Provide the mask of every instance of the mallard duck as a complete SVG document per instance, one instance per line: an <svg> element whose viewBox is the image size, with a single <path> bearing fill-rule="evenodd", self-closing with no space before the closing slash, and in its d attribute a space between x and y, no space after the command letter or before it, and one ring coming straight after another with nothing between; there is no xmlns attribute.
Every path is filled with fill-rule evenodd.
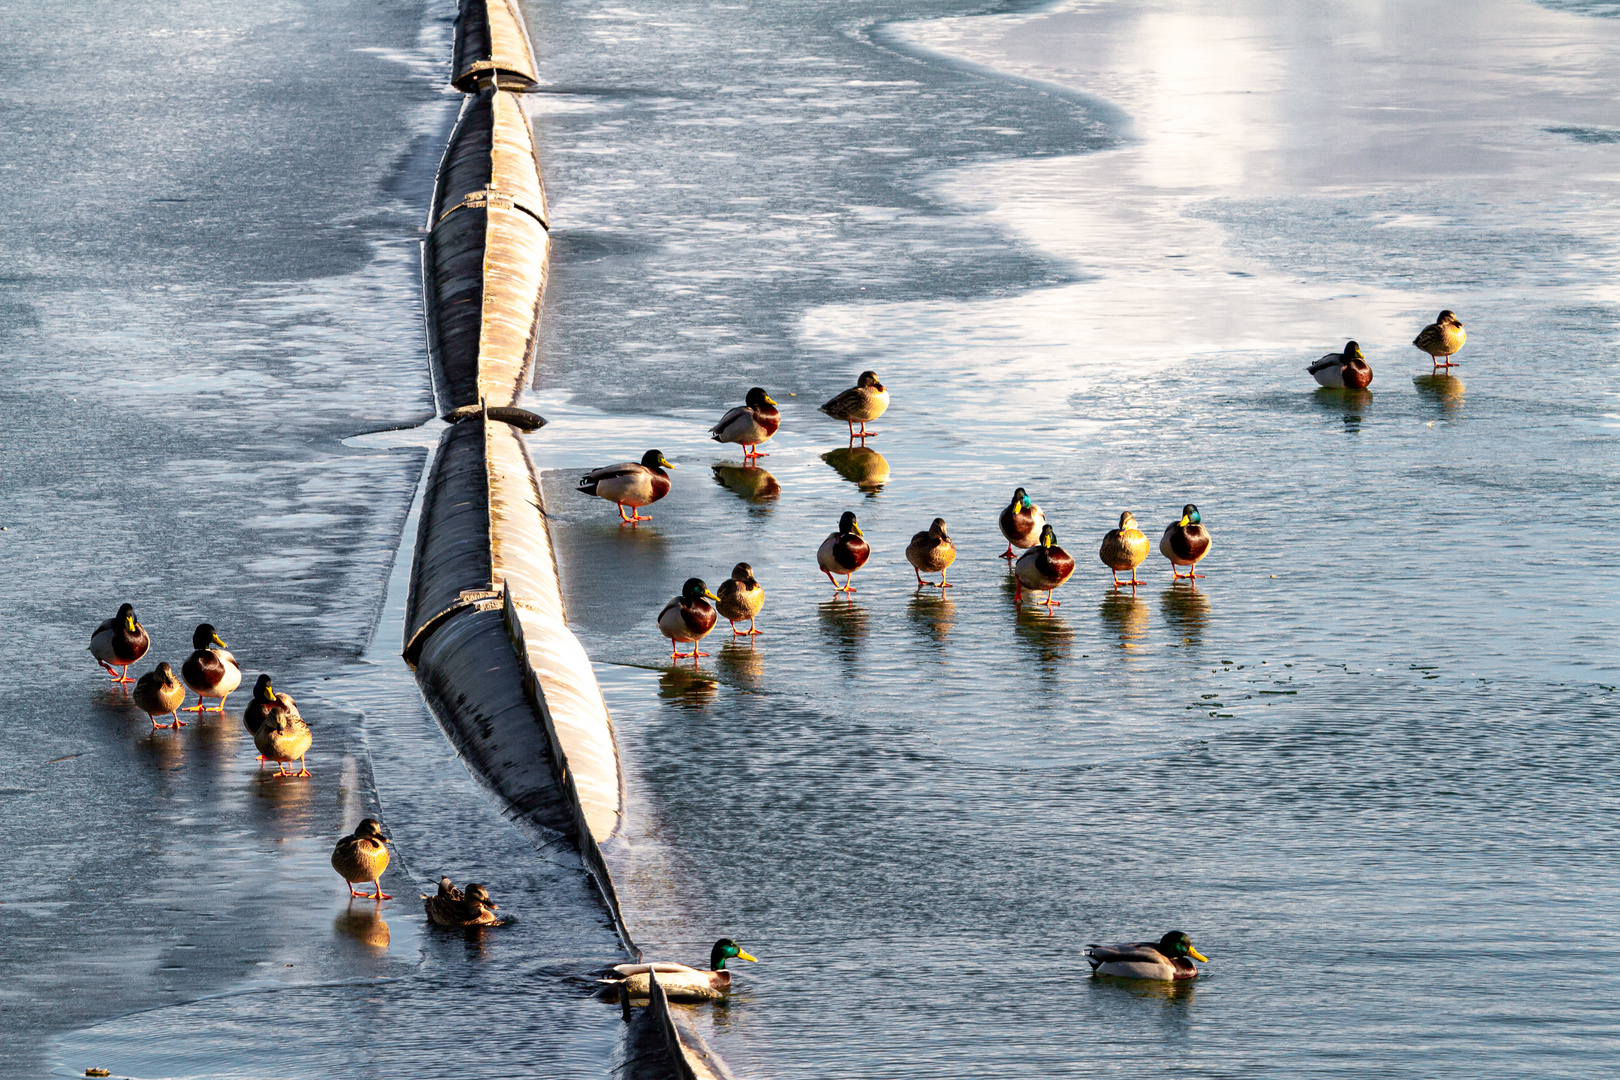
<svg viewBox="0 0 1620 1080"><path fill-rule="evenodd" d="M730 578L722 583L718 590L715 605L719 613L731 622L734 636L746 637L763 633L754 627L754 620L763 607L764 599L763 589L755 579L750 564L738 563L732 570ZM737 631L736 622L747 620L750 625L747 631Z"/></svg>
<svg viewBox="0 0 1620 1080"><path fill-rule="evenodd" d="M1043 525L1038 543L1020 556L1014 566L1017 583L1015 603L1021 604L1023 589L1034 591L1045 590L1048 596L1043 602L1049 609L1062 604L1053 599L1051 592L1068 580L1075 568L1074 560L1065 550L1056 544L1055 530L1049 525Z"/></svg>
<svg viewBox="0 0 1620 1080"><path fill-rule="evenodd" d="M1128 511L1121 514L1118 528L1105 534L1098 556L1114 572L1114 585L1128 584L1132 586L1146 584L1136 579L1135 570L1149 555L1149 543L1146 537L1139 529L1135 517ZM1117 573L1122 570L1131 571L1131 579L1125 583L1119 583Z"/></svg>
<svg viewBox="0 0 1620 1080"><path fill-rule="evenodd" d="M664 962L623 964L612 967L612 975L601 979L618 993L634 998L648 996L650 989L649 971L654 971L669 1000L690 1002L716 1000L725 996L731 988L731 972L726 969L726 961L733 957L757 963L756 958L746 952L732 939L722 937L711 949L710 970L705 971L680 964Z"/></svg>
<svg viewBox="0 0 1620 1080"><path fill-rule="evenodd" d="M712 630L717 621L717 613L708 600L718 599L700 578L691 578L685 582L681 594L671 599L658 614L657 623L660 631L672 641L672 660L704 657L710 655L697 650L697 643ZM694 646L691 652L683 653L678 650L679 642L688 642Z"/></svg>
<svg viewBox="0 0 1620 1080"><path fill-rule="evenodd" d="M186 725L178 718L177 709L186 697L185 688L176 676L169 663L163 662L155 669L141 676L137 681L132 694L135 705L150 716L154 730L161 727L175 728ZM159 715L172 715L173 722L165 726L158 724L155 718Z"/></svg>
<svg viewBox="0 0 1620 1080"><path fill-rule="evenodd" d="M123 603L115 616L100 623L93 634L89 649L96 660L112 677L112 681L118 683L135 682L128 675L128 667L142 658L148 650L150 643L149 636L137 619L131 604ZM116 666L122 671L113 671Z"/></svg>
<svg viewBox="0 0 1620 1080"><path fill-rule="evenodd" d="M1308 371L1321 386L1333 388L1365 389L1373 379L1372 370L1365 360L1358 343L1353 340L1347 342L1341 352L1326 354L1308 367Z"/></svg>
<svg viewBox="0 0 1620 1080"><path fill-rule="evenodd" d="M834 585L836 591L846 593L857 591L850 583L851 575L866 563L870 555L870 549L860 529L854 512L844 512L841 516L837 531L830 533L820 546L817 554L818 564ZM834 577L835 573L845 575L846 581L840 586Z"/></svg>
<svg viewBox="0 0 1620 1080"><path fill-rule="evenodd" d="M1195 504L1185 504L1180 520L1167 526L1161 538L1159 550L1172 564L1173 578L1178 579L1184 577L1195 579L1205 577L1195 572L1196 563L1207 554L1211 546L1211 537L1201 523L1201 515ZM1188 567L1188 573L1182 574L1178 569L1181 565Z"/></svg>
<svg viewBox="0 0 1620 1080"><path fill-rule="evenodd" d="M1002 557L1011 560L1016 558L1013 548L1026 549L1037 546L1045 522L1044 513L1030 498L1021 486L1015 490L1011 503L1000 513L999 524L1002 534L1008 541L1008 548Z"/></svg>
<svg viewBox="0 0 1620 1080"><path fill-rule="evenodd" d="M192 638L194 650L182 665L181 674L185 682L198 696L198 703L185 710L194 712L215 711L223 713L226 697L240 685L243 673L233 655L228 651L212 625L205 623L198 625ZM206 708L203 702L205 698L219 698L219 705L215 708Z"/></svg>
<svg viewBox="0 0 1620 1080"><path fill-rule="evenodd" d="M757 450L758 445L770 439L780 426L780 415L776 402L769 397L763 388L755 387L748 391L744 405L729 410L710 431L712 440L723 443L735 443L743 446L746 460L768 455Z"/></svg>
<svg viewBox="0 0 1620 1080"><path fill-rule="evenodd" d="M293 699L284 693L278 693L273 690L271 677L267 674L261 674L255 684L252 701L243 711L243 725L251 737L256 737L263 724L273 716L285 713L302 720ZM258 757L261 762L265 760L262 754Z"/></svg>
<svg viewBox="0 0 1620 1080"><path fill-rule="evenodd" d="M843 419L849 424L850 440L875 436L878 432L866 430L866 422L877 420L886 410L889 403L889 394L873 371L866 371L861 373L855 386L839 394L820 407L820 411L836 419ZM856 421L861 422L861 431L857 434L854 427Z"/></svg>
<svg viewBox="0 0 1620 1080"><path fill-rule="evenodd" d="M1095 974L1115 977L1170 981L1196 978L1200 973L1192 959L1207 963L1208 959L1193 948L1187 935L1179 930L1167 933L1157 942L1138 942L1118 944L1113 946L1089 945L1084 956Z"/></svg>
<svg viewBox="0 0 1620 1080"><path fill-rule="evenodd" d="M331 865L348 883L351 896L381 900L392 899L391 895L381 892L380 876L387 868L390 856L387 847L389 838L381 832L380 825L375 819L368 818L361 821L352 833L339 840L331 857ZM374 895L359 893L354 888L354 883L371 882L375 887Z"/></svg>
<svg viewBox="0 0 1620 1080"><path fill-rule="evenodd" d="M577 488L581 493L600 497L617 503L621 519L626 522L651 520L650 515L644 516L635 511L665 497L671 489L670 479L664 470L676 468L657 449L646 451L639 463L626 462L593 470L582 478ZM628 506L633 511L627 515L624 509Z"/></svg>
<svg viewBox="0 0 1620 1080"><path fill-rule="evenodd" d="M465 892L453 886L448 876L441 876L437 895L431 896L423 894L424 908L430 921L436 925L455 928L478 926L500 925L501 919L494 914L499 906L490 902L490 897L482 884L470 883Z"/></svg>
<svg viewBox="0 0 1620 1080"><path fill-rule="evenodd" d="M279 765L277 776L307 777L311 775L304 763L304 758L312 743L312 733L295 708L267 710L253 737L262 760L277 761ZM301 765L298 773L287 773L286 764L297 759Z"/></svg>
<svg viewBox="0 0 1620 1080"><path fill-rule="evenodd" d="M1437 317L1436 322L1425 327L1413 341L1413 345L1430 355L1435 369L1454 366L1447 358L1457 353L1466 342L1466 333L1462 324L1450 310L1442 310Z"/></svg>
<svg viewBox="0 0 1620 1080"><path fill-rule="evenodd" d="M905 552L907 560L914 568L919 588L925 586L935 586L934 582L922 580L921 573L941 573L941 581L936 587L943 589L952 587L945 579L945 573L955 560L957 553L956 547L947 532L946 523L943 518L934 518L928 530L914 534Z"/></svg>

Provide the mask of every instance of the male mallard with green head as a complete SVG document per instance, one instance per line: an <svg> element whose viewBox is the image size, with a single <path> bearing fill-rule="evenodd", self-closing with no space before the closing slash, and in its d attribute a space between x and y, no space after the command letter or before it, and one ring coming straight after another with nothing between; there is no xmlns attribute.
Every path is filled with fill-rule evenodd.
<svg viewBox="0 0 1620 1080"><path fill-rule="evenodd" d="M295 708L277 708L266 711L253 737L262 760L277 761L279 765L277 776L307 777L311 775L304 762L304 758L312 743L312 732ZM288 774L286 765L294 760L300 762L300 772Z"/></svg>
<svg viewBox="0 0 1620 1080"><path fill-rule="evenodd" d="M198 703L185 711L217 711L223 713L226 697L240 685L242 674L241 668L211 624L203 623L197 626L192 639L194 650L182 665L181 674L185 682L198 696ZM214 708L205 707L204 702L207 698L219 698L219 705Z"/></svg>
<svg viewBox="0 0 1620 1080"><path fill-rule="evenodd" d="M681 594L671 599L660 612L657 618L658 629L672 642L672 660L703 657L710 655L699 651L696 644L712 630L717 621L717 613L708 600L718 599L700 578L691 578L685 582ZM692 643L692 652L681 653L677 644L682 642Z"/></svg>
<svg viewBox="0 0 1620 1080"><path fill-rule="evenodd" d="M1122 584L1135 586L1145 584L1136 578L1135 570L1149 555L1149 543L1146 537L1139 529L1132 513L1126 511L1121 514L1118 528L1111 530L1105 535L1099 553L1100 559L1113 571L1115 588ZM1131 572L1131 579L1125 583L1118 582L1117 573L1123 570Z"/></svg>
<svg viewBox="0 0 1620 1080"><path fill-rule="evenodd" d="M1011 560L1016 558L1014 546L1022 550L1037 546L1045 520L1043 512L1030 498L1021 486L1016 489L1008 506L1002 510L999 519L1001 532L1008 542L1008 548L1002 557Z"/></svg>
<svg viewBox="0 0 1620 1080"><path fill-rule="evenodd" d="M1457 353L1466 342L1466 333L1462 324L1451 310L1442 310L1437 317L1436 322L1425 327L1413 341L1414 346L1430 355L1435 369L1452 367L1449 357Z"/></svg>
<svg viewBox="0 0 1620 1080"><path fill-rule="evenodd" d="M1190 940L1184 932L1174 931L1165 934L1158 942L1140 942L1124 943L1111 946L1089 945L1084 956L1095 974L1123 978L1167 981L1192 979L1200 975L1193 959L1207 963L1208 959L1192 947Z"/></svg>
<svg viewBox="0 0 1620 1080"><path fill-rule="evenodd" d="M1347 342L1342 352L1326 354L1308 367L1308 371L1321 386L1331 388L1364 389L1371 384L1373 374L1357 342L1353 340Z"/></svg>
<svg viewBox="0 0 1620 1080"><path fill-rule="evenodd" d="M866 423L877 419L887 410L890 396L873 371L866 371L861 373L855 386L839 394L820 407L820 411L833 418L845 420L849 427L850 441L874 436L879 433L866 429ZM858 420L861 424L861 431L857 434L854 425Z"/></svg>
<svg viewBox="0 0 1620 1080"><path fill-rule="evenodd" d="M1201 515L1195 504L1186 504L1180 519L1166 527L1158 549L1172 563L1173 579L1183 578L1195 579L1205 577L1195 572L1196 564L1210 551L1211 541L1209 533L1201 523ZM1187 566L1187 573L1183 575L1177 567Z"/></svg>
<svg viewBox="0 0 1620 1080"><path fill-rule="evenodd" d="M859 527L854 512L844 512L841 516L837 531L829 534L818 549L817 558L820 567L834 585L837 592L847 593L857 591L850 582L853 573L864 565L870 556L870 549ZM845 575L844 585L839 585L834 577L835 573Z"/></svg>
<svg viewBox="0 0 1620 1080"><path fill-rule="evenodd" d="M635 522L651 520L650 515L639 515L638 510L665 497L671 489L671 482L666 470L676 468L657 449L646 451L640 462L626 462L597 469L583 476L577 488L579 492L616 502L622 522ZM627 515L626 506L633 508Z"/></svg>
<svg viewBox="0 0 1620 1080"><path fill-rule="evenodd" d="M1014 566L1017 583L1014 602L1021 605L1023 589L1034 591L1046 590L1047 596L1044 604L1050 608L1062 605L1051 596L1053 591L1069 579L1075 568L1074 559L1062 548L1057 546L1055 532L1051 525L1043 525L1038 543L1020 556Z"/></svg>
<svg viewBox="0 0 1620 1080"><path fill-rule="evenodd" d="M455 928L478 926L500 925L501 919L494 913L499 907L493 904L485 888L479 883L470 883L465 892L455 887L448 876L441 876L438 893L433 896L422 894L425 909L430 921L436 925Z"/></svg>
<svg viewBox="0 0 1620 1080"><path fill-rule="evenodd" d="M746 637L763 633L753 626L755 618L762 609L764 601L763 590L755 578L750 564L738 562L727 580L722 583L718 590L715 605L719 613L730 621L734 636ZM735 624L745 620L749 621L749 630L739 631Z"/></svg>
<svg viewBox="0 0 1620 1080"><path fill-rule="evenodd" d="M946 521L942 518L935 518L928 530L914 534L905 552L908 562L913 566L919 588L927 586L943 589L952 587L945 579L945 573L956 558L957 549L947 532ZM941 582L937 584L930 581L924 581L921 575L925 573L941 573Z"/></svg>
<svg viewBox="0 0 1620 1080"><path fill-rule="evenodd" d="M726 969L726 961L733 957L757 963L756 958L746 952L731 938L721 938L711 949L710 970L705 971L680 964L665 962L622 964L612 968L612 975L601 980L619 994L625 994L632 998L648 996L650 991L649 971L655 971L660 985L670 1000L688 1002L717 1000L724 997L731 988L731 972Z"/></svg>
<svg viewBox="0 0 1620 1080"><path fill-rule="evenodd" d="M115 616L100 623L93 634L89 649L96 660L112 677L112 681L118 683L135 682L128 675L128 667L142 658L150 646L149 636L137 619L132 604L123 603Z"/></svg>
<svg viewBox="0 0 1620 1080"><path fill-rule="evenodd" d="M352 833L339 840L331 857L331 865L347 882L351 896L381 900L392 899L391 895L381 892L380 877L389 864L388 837L382 833L379 823L374 819L363 819ZM375 887L374 895L356 892L353 884L370 881Z"/></svg>
<svg viewBox="0 0 1620 1080"><path fill-rule="evenodd" d="M779 427L780 415L777 405L760 386L748 390L744 405L729 410L710 431L712 440L723 443L735 443L743 446L745 461L769 455L758 450L758 445L770 439Z"/></svg>
<svg viewBox="0 0 1620 1080"><path fill-rule="evenodd" d="M141 676L135 685L132 696L134 703L150 716L154 730L161 727L175 728L185 726L178 716L177 709L186 697L185 689L167 662L163 662L155 669ZM169 725L160 725L155 718L159 715L171 715L173 719Z"/></svg>
<svg viewBox="0 0 1620 1080"><path fill-rule="evenodd" d="M251 737L256 737L261 727L275 716L286 715L302 720L293 699L288 695L274 691L271 678L268 674L261 674L255 684L252 701L243 711L243 725ZM265 760L262 754L258 757L261 762Z"/></svg>

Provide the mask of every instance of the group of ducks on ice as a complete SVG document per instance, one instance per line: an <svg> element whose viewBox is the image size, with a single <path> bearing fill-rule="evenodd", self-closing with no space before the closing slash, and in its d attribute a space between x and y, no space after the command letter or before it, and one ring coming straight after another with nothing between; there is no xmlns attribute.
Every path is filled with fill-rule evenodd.
<svg viewBox="0 0 1620 1080"><path fill-rule="evenodd" d="M168 661L134 680L127 670L146 655L151 639L127 602L95 629L89 649L117 684L134 683L132 699L157 727L184 727L179 711L224 713L225 699L241 685L243 670L211 624L198 624L178 677ZM697 644L725 615L737 637L758 634L752 623L763 607L764 593L747 563L739 563L716 594L695 577L658 613L658 627L672 641L672 658L698 657ZM1056 606L1051 593L1074 573L1074 560L1057 544L1054 529L1021 487L998 519L1009 547L1003 557L1013 559L1020 603L1024 589L1046 592L1045 605ZM696 1001L722 998L730 989L729 959L756 960L731 939L723 938L712 947L708 971L674 963L622 964L602 973L611 993L643 998L650 992L651 971L672 1000ZM263 761L278 762L277 777L308 777L304 759L313 737L291 696L274 691L270 675L260 674L242 720ZM1183 980L1199 975L1194 960L1206 961L1182 931L1171 931L1158 941L1087 947L1087 959L1096 974L1138 979ZM639 461L595 470L581 480L579 491L615 502L625 522L649 520L638 511L669 494L671 464L655 449ZM354 897L389 901L379 882L389 863L388 839L375 819L367 818L337 843L330 860ZM753 388L742 406L729 410L710 431L716 442L742 444L748 461L761 456L758 446L773 437L780 423L778 408L762 388ZM483 927L501 922L487 890L476 882L461 890L442 876L437 894L421 896L430 921L450 927ZM871 553L853 513L846 512L818 550L818 564L840 594L855 592L851 579ZM821 411L848 424L851 441L876 435L865 426L886 412L890 395L870 370L852 387L821 406ZM1159 545L1176 579L1202 577L1194 569L1211 547L1197 507L1189 503L1165 531ZM935 518L928 530L914 534L905 552L921 586L950 587L944 576L957 555L943 519ZM1139 585L1134 570L1148 557L1149 543L1128 511L1104 538L1098 556L1113 571L1115 585ZM1356 341L1307 369L1322 386L1364 389L1373 377ZM1447 370L1466 336L1453 312L1444 311L1413 342ZM196 705L182 709L188 689L199 697ZM370 882L372 893L357 892L355 885ZM941 575L938 583L923 580L924 573ZM1132 573L1127 583L1117 579L1120 571Z"/></svg>

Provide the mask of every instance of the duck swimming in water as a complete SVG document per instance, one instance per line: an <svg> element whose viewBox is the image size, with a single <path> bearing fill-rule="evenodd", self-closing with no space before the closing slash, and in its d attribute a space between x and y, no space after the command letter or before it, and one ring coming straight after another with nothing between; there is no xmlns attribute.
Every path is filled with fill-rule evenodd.
<svg viewBox="0 0 1620 1080"><path fill-rule="evenodd" d="M119 608L115 616L100 623L93 634L89 649L96 660L111 676L114 683L128 683L136 681L128 676L128 667L142 658L148 650L150 642L147 632L137 619L132 604L124 603Z"/></svg>
<svg viewBox="0 0 1620 1080"><path fill-rule="evenodd" d="M853 573L861 568L870 557L870 549L860 529L854 512L844 512L841 516L837 531L830 533L818 549L817 558L820 567L834 585L836 591L847 594L858 590L849 583ZM834 573L844 574L846 581L840 586L834 577Z"/></svg>
<svg viewBox="0 0 1620 1080"><path fill-rule="evenodd" d="M1030 498L1021 486L1016 489L1008 506L1001 511L999 523L1002 534L1008 541L1008 548L1002 557L1011 560L1016 558L1014 547L1024 550L1038 545L1045 520L1043 512Z"/></svg>
<svg viewBox="0 0 1620 1080"><path fill-rule="evenodd" d="M907 560L914 568L919 589L925 586L937 587L941 590L952 587L945 579L946 572L957 556L956 546L948 534L945 519L935 517L928 530L914 534L905 552ZM941 573L941 582L937 584L923 579L921 575L925 573Z"/></svg>
<svg viewBox="0 0 1620 1080"><path fill-rule="evenodd" d="M1172 564L1173 578L1199 579L1205 576L1195 572L1196 564L1210 551L1211 541L1209 533L1201 523L1201 515L1195 504L1185 504L1180 520L1167 526L1159 544L1159 550ZM1179 567L1187 567L1187 574L1180 573Z"/></svg>
<svg viewBox="0 0 1620 1080"><path fill-rule="evenodd" d="M1425 327L1413 341L1413 345L1431 356L1434 369L1455 367L1448 358L1461 350L1466 341L1466 333L1462 324L1451 310L1442 310L1437 317L1436 322Z"/></svg>
<svg viewBox="0 0 1620 1080"><path fill-rule="evenodd" d="M161 727L176 728L186 725L178 718L177 709L186 697L185 689L168 663L164 662L157 668L141 676L134 687L132 698L135 704L150 716L154 730ZM157 724L157 715L171 715L173 721L167 725Z"/></svg>
<svg viewBox="0 0 1620 1080"><path fill-rule="evenodd" d="M1023 590L1046 591L1048 597L1042 602L1050 609L1061 604L1053 599L1052 592L1068 580L1075 568L1074 559L1062 548L1057 546L1055 532L1051 525L1043 525L1039 542L1019 557L1014 567L1017 584L1014 602L1021 605Z"/></svg>
<svg viewBox="0 0 1620 1080"><path fill-rule="evenodd" d="M839 394L821 406L819 410L835 419L845 420L849 427L850 440L863 439L879 434L866 428L867 422L874 421L885 412L889 404L889 394L872 370L861 373L855 386ZM858 420L861 424L861 431L857 434L854 425Z"/></svg>
<svg viewBox="0 0 1620 1080"><path fill-rule="evenodd" d="M380 829L380 825L375 819L367 818L362 820L352 833L339 840L331 857L331 864L348 884L351 897L359 897L380 900L392 899L391 895L383 893L380 886L380 876L387 868L390 856L387 847L389 839ZM370 881L375 887L374 895L356 892L353 884Z"/></svg>
<svg viewBox="0 0 1620 1080"><path fill-rule="evenodd" d="M744 637L761 634L754 626L755 617L762 609L764 601L763 589L755 579L750 564L738 563L733 569L730 578L721 584L716 595L716 607L719 613L730 621L734 636ZM736 623L747 620L750 627L745 631L737 630Z"/></svg>
<svg viewBox="0 0 1620 1080"><path fill-rule="evenodd" d="M640 462L626 462L593 470L582 478L577 488L579 492L616 502L622 522L651 521L651 515L639 515L639 509L664 498L671 489L671 482L666 470L676 468L657 449L646 451ZM630 515L625 512L626 506L632 508Z"/></svg>
<svg viewBox="0 0 1620 1080"><path fill-rule="evenodd" d="M1167 933L1157 942L1136 942L1105 946L1092 944L1087 947L1085 957L1095 974L1123 978L1169 981L1196 978L1200 972L1193 960L1208 962L1207 958L1194 949L1187 935L1179 930Z"/></svg>
<svg viewBox="0 0 1620 1080"><path fill-rule="evenodd" d="M1352 340L1346 343L1342 352L1326 354L1308 367L1308 371L1321 386L1332 388L1363 389L1370 385L1373 377L1372 370L1366 362L1358 343Z"/></svg>
<svg viewBox="0 0 1620 1080"><path fill-rule="evenodd" d="M721 938L711 949L710 970L705 971L680 964L665 962L622 964L611 969L613 974L600 980L618 993L633 997L647 997L650 991L649 971L654 971L669 1000L688 1002L719 1000L730 991L733 973L726 969L726 961L734 957L757 963L756 958L746 952L731 938Z"/></svg>
<svg viewBox="0 0 1620 1080"><path fill-rule="evenodd" d="M422 895L425 910L430 921L436 925L454 928L499 925L502 921L495 913L499 906L492 903L486 890L481 884L470 883L464 892L454 886L448 876L441 876L438 893L434 896Z"/></svg>
<svg viewBox="0 0 1620 1080"><path fill-rule="evenodd" d="M658 629L672 642L672 660L703 657L710 655L699 651L696 644L711 631L717 622L717 610L707 601L718 599L700 578L691 578L685 582L681 594L671 599L660 612L657 618ZM690 643L693 651L685 653L679 652L678 643Z"/></svg>
<svg viewBox="0 0 1620 1080"><path fill-rule="evenodd" d="M769 455L758 450L758 445L771 439L780 425L780 414L776 402L770 398L763 388L755 387L748 391L744 405L729 410L710 431L712 440L722 443L735 443L743 446L745 461Z"/></svg>
<svg viewBox="0 0 1620 1080"><path fill-rule="evenodd" d="M1100 559L1113 571L1115 588L1122 584L1135 586L1145 584L1136 578L1135 570L1149 555L1149 543L1146 537L1139 529L1132 513L1126 511L1121 514L1118 528L1110 531L1105 535L1099 553ZM1131 573L1131 579L1125 583L1118 582L1117 573L1123 570Z"/></svg>
<svg viewBox="0 0 1620 1080"><path fill-rule="evenodd" d="M215 711L223 713L226 697L240 685L242 677L240 666L210 623L198 624L193 636L194 650L182 665L181 674L187 686L197 693L199 700L195 706L188 707L186 711ZM204 701L208 698L218 698L218 707L205 707Z"/></svg>

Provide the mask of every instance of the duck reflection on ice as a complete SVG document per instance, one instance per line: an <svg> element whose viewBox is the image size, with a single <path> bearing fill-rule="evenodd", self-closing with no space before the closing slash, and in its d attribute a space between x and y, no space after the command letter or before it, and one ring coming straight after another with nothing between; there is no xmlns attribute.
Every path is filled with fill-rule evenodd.
<svg viewBox="0 0 1620 1080"><path fill-rule="evenodd" d="M391 936L389 927L382 917L381 905L352 904L334 919L333 930L336 935L357 942L372 953L385 951L389 947Z"/></svg>
<svg viewBox="0 0 1620 1080"><path fill-rule="evenodd" d="M1044 664L1055 664L1069 659L1073 651L1073 630L1068 621L1055 611L1041 606L1020 607L1016 613L1014 627L1018 640L1030 649L1036 659Z"/></svg>
<svg viewBox="0 0 1620 1080"><path fill-rule="evenodd" d="M769 472L763 468L722 463L718 463L712 466L716 482L745 501L753 503L768 503L779 498L781 490L778 480Z"/></svg>
<svg viewBox="0 0 1620 1080"><path fill-rule="evenodd" d="M719 685L715 680L690 670L678 667L665 670L659 680L659 696L683 709L696 710L704 708L718 693Z"/></svg>
<svg viewBox="0 0 1620 1080"><path fill-rule="evenodd" d="M822 455L822 459L844 478L869 494L876 494L890 478L890 465L879 452L863 445L833 450Z"/></svg>
<svg viewBox="0 0 1620 1080"><path fill-rule="evenodd" d="M851 664L860 655L861 647L869 632L868 611L846 595L819 604L818 608L821 626L831 643L837 648L839 658Z"/></svg>
<svg viewBox="0 0 1620 1080"><path fill-rule="evenodd" d="M1104 622L1110 625L1118 634L1121 647L1127 650L1141 649L1145 644L1145 634L1149 620L1149 608L1146 601L1138 598L1133 594L1111 589L1102 599L1099 612Z"/></svg>
<svg viewBox="0 0 1620 1080"><path fill-rule="evenodd" d="M1166 589L1161 595L1161 609L1172 632L1182 638L1185 644L1196 644L1207 625L1210 612L1208 596L1193 585L1176 584Z"/></svg>
<svg viewBox="0 0 1620 1080"><path fill-rule="evenodd" d="M1446 419L1455 419L1463 404L1464 386L1460 378L1447 374L1429 374L1414 376L1413 383L1421 396L1433 402L1439 406L1441 416Z"/></svg>
<svg viewBox="0 0 1620 1080"><path fill-rule="evenodd" d="M719 649L716 660L719 670L738 683L752 689L762 688L764 671L763 650L755 647L753 638L728 640Z"/></svg>
<svg viewBox="0 0 1620 1080"><path fill-rule="evenodd" d="M916 626L928 637L938 644L944 644L956 618L956 605L949 596L933 592L925 594L919 591L914 594L907 604L907 614Z"/></svg>
<svg viewBox="0 0 1620 1080"><path fill-rule="evenodd" d="M1315 391L1312 398L1323 411L1341 413L1346 431L1358 432L1365 413L1369 410L1373 402L1373 393L1366 389L1344 389L1323 387Z"/></svg>

